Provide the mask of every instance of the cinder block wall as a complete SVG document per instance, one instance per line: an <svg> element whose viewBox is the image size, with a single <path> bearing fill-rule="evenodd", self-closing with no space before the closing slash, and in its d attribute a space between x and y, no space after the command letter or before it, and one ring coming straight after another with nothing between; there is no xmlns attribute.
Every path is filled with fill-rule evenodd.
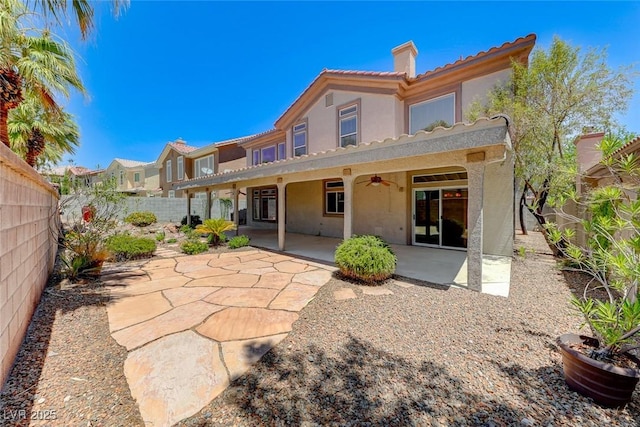
<svg viewBox="0 0 640 427"><path fill-rule="evenodd" d="M0 351L1 361L0 384L4 384L20 346L49 275L53 270L57 248L58 216L57 212L58 200L57 191L4 145L0 143Z"/></svg>

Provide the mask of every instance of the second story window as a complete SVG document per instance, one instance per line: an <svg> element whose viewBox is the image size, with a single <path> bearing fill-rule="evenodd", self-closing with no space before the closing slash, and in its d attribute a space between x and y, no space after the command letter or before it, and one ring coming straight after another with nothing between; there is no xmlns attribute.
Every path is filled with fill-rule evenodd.
<svg viewBox="0 0 640 427"><path fill-rule="evenodd" d="M213 154L208 156L204 157L194 160L194 172L193 177L198 178L215 173L214 172L214 158Z"/></svg>
<svg viewBox="0 0 640 427"><path fill-rule="evenodd" d="M301 156L307 154L307 123L301 123L293 126L293 156Z"/></svg>
<svg viewBox="0 0 640 427"><path fill-rule="evenodd" d="M345 147L351 145L357 145L358 137L358 105L356 104L340 109L338 112L338 116L339 124L338 122L339 134L339 143L340 147Z"/></svg>
<svg viewBox="0 0 640 427"><path fill-rule="evenodd" d="M134 181L135 183L139 183L140 181L140 173L136 172L135 174L134 172Z"/></svg>
<svg viewBox="0 0 640 427"><path fill-rule="evenodd" d="M177 179L181 182L184 178L184 157L180 155L177 159Z"/></svg>
<svg viewBox="0 0 640 427"><path fill-rule="evenodd" d="M276 147L274 146L268 146L270 147L265 147L261 149L261 163L267 163L272 162L276 160Z"/></svg>
<svg viewBox="0 0 640 427"><path fill-rule="evenodd" d="M122 171L119 171L119 184L122 185L124 184L124 171L120 170Z"/></svg>
<svg viewBox="0 0 640 427"><path fill-rule="evenodd" d="M278 150L278 160L282 160L286 158L286 145L284 142L277 144Z"/></svg>
<svg viewBox="0 0 640 427"><path fill-rule="evenodd" d="M253 157L252 161L252 165L255 165L253 166L260 164L260 150L258 149L253 149L252 152Z"/></svg>
<svg viewBox="0 0 640 427"><path fill-rule="evenodd" d="M171 160L167 160L166 163L166 181L168 182L172 182L172 167L171 169L172 164Z"/></svg>
<svg viewBox="0 0 640 427"><path fill-rule="evenodd" d="M168 198L175 198L175 190L169 190L168 193Z"/></svg>
<svg viewBox="0 0 640 427"><path fill-rule="evenodd" d="M409 133L414 134L421 130L432 130L438 126L449 127L453 125L455 121L455 94L451 93L437 98L411 105L409 108Z"/></svg>

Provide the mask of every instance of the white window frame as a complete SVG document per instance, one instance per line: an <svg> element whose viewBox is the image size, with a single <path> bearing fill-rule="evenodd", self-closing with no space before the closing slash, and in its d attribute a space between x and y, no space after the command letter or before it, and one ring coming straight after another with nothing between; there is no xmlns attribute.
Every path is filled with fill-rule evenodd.
<svg viewBox="0 0 640 427"><path fill-rule="evenodd" d="M308 154L308 128L306 120L305 122L301 122L293 126L292 131L292 140L293 156L296 157ZM304 144L296 147L296 136L303 135L304 137ZM304 153L300 154L296 152L300 149L304 149Z"/></svg>
<svg viewBox="0 0 640 427"><path fill-rule="evenodd" d="M209 155L195 159L194 164L194 177L199 178L210 174L208 174L202 171L202 168L206 167L208 169L212 170L212 174L216 173L215 172L214 167L214 154Z"/></svg>
<svg viewBox="0 0 640 427"><path fill-rule="evenodd" d="M284 142L282 142L277 144L277 158L278 160L282 160L286 159L286 143Z"/></svg>
<svg viewBox="0 0 640 427"><path fill-rule="evenodd" d="M448 124L452 127L455 123L456 117L456 92L452 92L440 96L423 101L412 104L409 107L409 127L408 132L411 134L415 134L419 130L412 131L413 126L412 121L413 114L412 113L412 109L422 105L440 100L446 98L451 97L453 102L452 103L452 122ZM431 124L427 124L428 127Z"/></svg>
<svg viewBox="0 0 640 427"><path fill-rule="evenodd" d="M177 180L181 182L184 178L184 156L179 156L177 159Z"/></svg>
<svg viewBox="0 0 640 427"><path fill-rule="evenodd" d="M170 159L165 162L166 174L166 182L172 182L172 163Z"/></svg>
<svg viewBox="0 0 640 427"><path fill-rule="evenodd" d="M255 166L260 164L260 150L254 148L252 151L252 165Z"/></svg>
<svg viewBox="0 0 640 427"><path fill-rule="evenodd" d="M328 180L324 182L323 186L324 192L324 216L340 216L344 215L344 184L342 180ZM329 196L336 197L336 211L334 212L329 211ZM340 194L342 194L342 211L339 210L339 202ZM341 185L330 185L333 184L339 184Z"/></svg>
<svg viewBox="0 0 640 427"><path fill-rule="evenodd" d="M277 159L277 146L273 145L269 145L271 146L266 146L261 148L260 151L260 155L261 163L265 163L267 162L263 159L265 158L264 153L265 150L272 149L274 150L273 157L273 161L276 161Z"/></svg>
<svg viewBox="0 0 640 427"><path fill-rule="evenodd" d="M338 139L339 137L338 145L341 147L345 147L349 145L358 145L359 113L358 102L341 108L338 111ZM353 132L342 134L342 124L343 122L354 118L356 122L355 131ZM343 139L351 136L355 136L355 143L351 144L343 145Z"/></svg>
<svg viewBox="0 0 640 427"><path fill-rule="evenodd" d="M175 198L175 190L168 190L168 198Z"/></svg>

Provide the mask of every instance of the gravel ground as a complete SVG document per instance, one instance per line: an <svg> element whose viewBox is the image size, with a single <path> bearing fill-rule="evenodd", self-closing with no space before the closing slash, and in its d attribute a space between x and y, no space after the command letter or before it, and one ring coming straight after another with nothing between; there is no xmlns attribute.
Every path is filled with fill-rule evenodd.
<svg viewBox="0 0 640 427"><path fill-rule="evenodd" d="M394 295L363 295L361 287L335 279L323 287L308 307L304 309L291 334L201 412L182 422L180 426L378 425L461 426L640 426L640 390L625 410L604 409L566 388L562 375L560 357L553 340L564 332L577 332L581 321L569 308L568 300L572 290L579 291L584 282L579 276L559 274L541 235L534 233L528 237L519 236L514 247L529 247L525 258L516 256L513 263L511 293L508 299L451 288L405 285L394 280L385 285ZM122 366L127 352L109 336L104 295L98 283L67 289L48 286L9 379L0 396L0 425L133 426L143 425L124 378ZM56 410L56 421L22 420L6 421L12 412L21 409L42 419L48 411ZM332 292L343 287L353 288L358 298L335 302Z"/></svg>

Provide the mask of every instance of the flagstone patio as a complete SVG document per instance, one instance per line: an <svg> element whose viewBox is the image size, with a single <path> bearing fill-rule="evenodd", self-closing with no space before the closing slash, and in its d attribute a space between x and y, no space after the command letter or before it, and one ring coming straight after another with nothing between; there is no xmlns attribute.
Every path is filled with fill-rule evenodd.
<svg viewBox="0 0 640 427"><path fill-rule="evenodd" d="M107 307L111 336L129 351L124 367L125 373L132 395L136 400L145 423L155 426L171 425L196 413L225 389L230 381L242 375L248 368L287 336L298 317L298 312L312 300L322 285L329 281L335 268L270 252L250 248L231 252L185 256L168 250L150 261L133 263L126 266L106 266L102 279L110 291L112 300Z"/></svg>

